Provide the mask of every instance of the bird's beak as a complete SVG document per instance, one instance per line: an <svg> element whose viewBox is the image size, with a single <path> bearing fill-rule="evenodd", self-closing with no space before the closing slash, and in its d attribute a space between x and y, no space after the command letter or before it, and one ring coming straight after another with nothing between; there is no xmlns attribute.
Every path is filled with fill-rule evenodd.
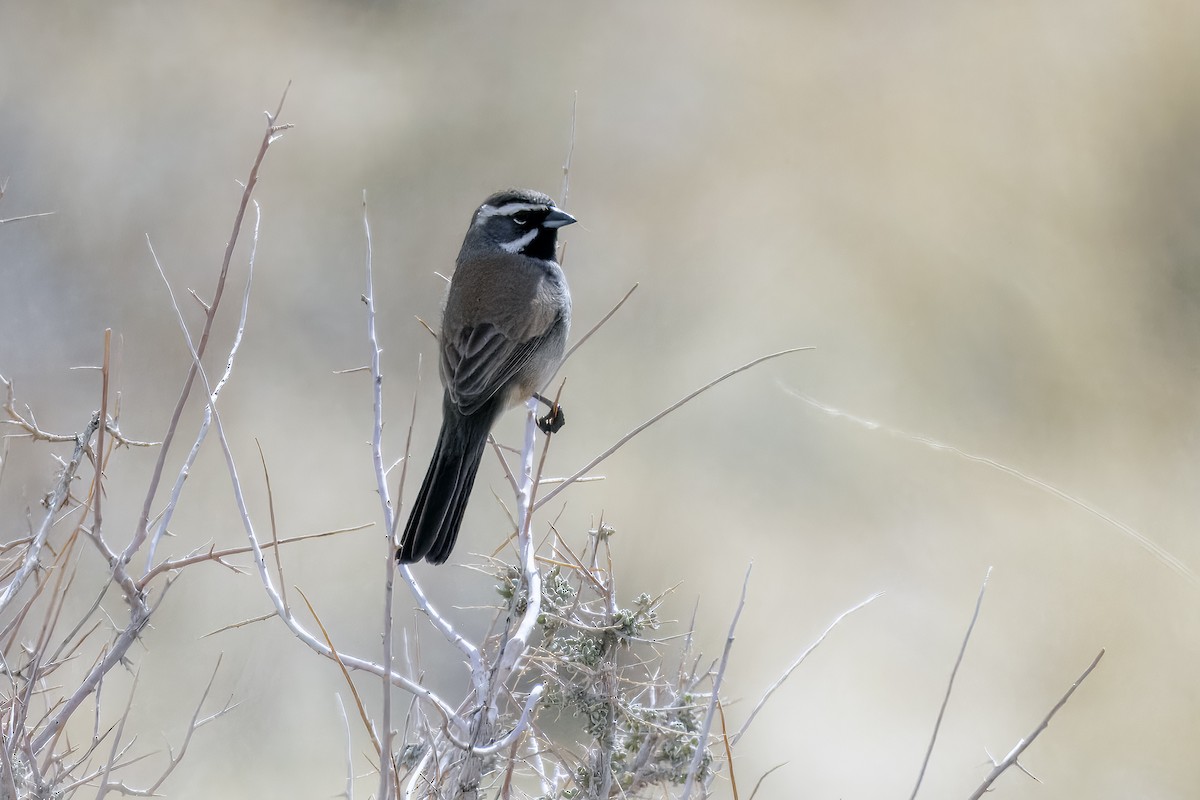
<svg viewBox="0 0 1200 800"><path fill-rule="evenodd" d="M575 223L577 221L574 217L567 213L558 209L551 209L545 218L542 223L542 227L555 229Z"/></svg>

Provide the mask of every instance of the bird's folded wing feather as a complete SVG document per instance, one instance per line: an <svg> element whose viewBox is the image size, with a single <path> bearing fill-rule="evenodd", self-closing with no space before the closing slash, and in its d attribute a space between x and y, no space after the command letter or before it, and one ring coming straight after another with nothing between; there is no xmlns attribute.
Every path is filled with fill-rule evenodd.
<svg viewBox="0 0 1200 800"><path fill-rule="evenodd" d="M507 384L529 360L543 337L538 336L522 341L513 341L491 322L462 329L454 340L445 342L442 351L442 375L451 400L463 414L473 414Z"/></svg>

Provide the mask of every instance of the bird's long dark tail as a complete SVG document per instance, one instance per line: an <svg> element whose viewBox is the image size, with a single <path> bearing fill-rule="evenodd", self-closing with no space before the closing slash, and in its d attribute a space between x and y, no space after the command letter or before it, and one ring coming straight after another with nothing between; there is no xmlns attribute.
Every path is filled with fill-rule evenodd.
<svg viewBox="0 0 1200 800"><path fill-rule="evenodd" d="M462 415L453 407L444 408L443 422L432 460L411 510L397 554L397 561L411 564L424 558L435 565L447 560L456 541L466 507L481 460L491 426L497 415L496 410L489 405L470 415Z"/></svg>

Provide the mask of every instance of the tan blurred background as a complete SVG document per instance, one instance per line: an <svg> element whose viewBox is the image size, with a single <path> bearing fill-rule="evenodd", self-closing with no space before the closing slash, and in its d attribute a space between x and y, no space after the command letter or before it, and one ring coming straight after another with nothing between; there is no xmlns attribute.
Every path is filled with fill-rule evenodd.
<svg viewBox="0 0 1200 800"><path fill-rule="evenodd" d="M986 775L985 748L999 758L1030 730L1102 646L1108 657L1023 760L1043 784L1013 772L1000 781L1003 797L1192 798L1200 781L1200 585L1172 571L1095 515L983 464L816 412L794 393L1014 466L1098 507L1199 569L1200 459L1200 7L1186 2L1033 2L1003 3L387 3L3 4L0 26L0 176L9 179L0 217L55 210L55 216L0 226L0 368L47 429L77 431L98 404L98 375L69 368L99 362L104 327L119 334L123 429L134 438L161 438L188 359L144 240L148 233L174 285L208 296L264 117L292 80L283 119L297 125L269 154L258 194L264 217L247 339L222 407L259 524L267 524L255 437L269 460L282 536L378 520L368 448L371 415L368 380L333 372L365 363L360 193L370 198L385 355L389 453L401 453L419 353L425 356L413 469L423 469L436 433L438 394L430 339L413 318L436 319L443 282L474 206L493 189L524 184L558 195L576 91L578 115L568 208L582 223L564 231L578 336L637 281L633 299L564 369L569 425L551 448L549 471L569 473L634 425L726 368L788 345L817 347L736 377L647 432L604 464L607 481L575 487L548 511L577 543L601 515L612 525L625 599L682 582L663 615L685 619L699 596L704 649L718 653L747 563L756 564L727 683L730 723L738 726L763 690L835 614L879 589L887 595L846 622L776 696L737 750L742 791L777 763L759 797L906 797L986 567L996 567L922 796L963 797ZM143 677L134 717L149 750L177 737L218 651L226 654L216 690L243 705L200 735L166 791L177 798L332 797L342 790L345 741L334 693L346 691L337 672L271 622L200 640L202 634L268 609L258 581L213 567L185 573L135 656ZM377 652L383 571L378 528L288 550L288 579L310 595L345 650ZM244 542L218 448L209 442L173 526L172 552ZM0 491L6 540L15 537L55 471L50 448L14 442ZM106 529L118 541L134 526L153 453L123 452L110 469ZM505 523L487 488L504 489L498 466L487 461L454 562L494 549ZM491 602L489 581L451 565L419 572L445 606ZM452 653L423 628L423 663L450 665L433 683L457 693L465 677ZM458 624L477 633L487 616L462 609ZM194 406L181 435L189 443L198 420ZM370 747L355 725L355 754Z"/></svg>

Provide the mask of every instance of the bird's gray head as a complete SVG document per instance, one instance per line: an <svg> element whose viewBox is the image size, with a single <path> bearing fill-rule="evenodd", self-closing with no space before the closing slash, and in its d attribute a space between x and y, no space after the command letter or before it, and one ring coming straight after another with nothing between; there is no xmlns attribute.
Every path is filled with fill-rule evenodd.
<svg viewBox="0 0 1200 800"><path fill-rule="evenodd" d="M558 209L550 197L539 192L523 189L511 189L492 194L475 212L464 243L464 250L479 247L489 248L498 247L506 252L546 260L554 260L557 230L576 221L572 216Z"/></svg>

